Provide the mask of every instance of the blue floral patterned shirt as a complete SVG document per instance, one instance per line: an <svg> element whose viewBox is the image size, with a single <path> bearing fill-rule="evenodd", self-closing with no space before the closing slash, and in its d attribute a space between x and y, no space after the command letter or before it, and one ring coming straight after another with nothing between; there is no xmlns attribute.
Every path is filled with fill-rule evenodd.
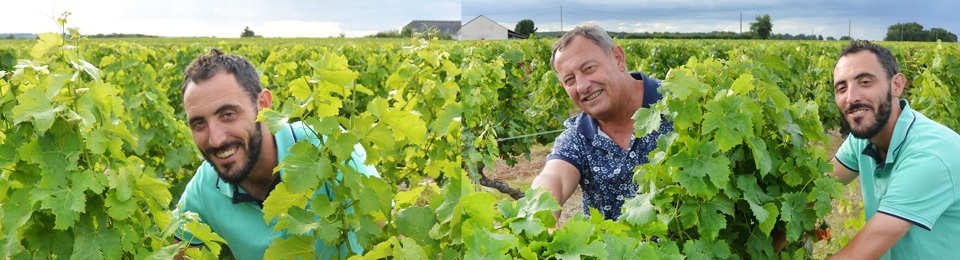
<svg viewBox="0 0 960 260"><path fill-rule="evenodd" d="M632 138L626 152L607 135L599 129L597 121L585 113L580 114L563 122L566 128L556 139L547 160L559 159L570 163L578 169L581 176L579 183L581 189L584 213L589 216L589 207L596 208L607 219L616 220L621 214L621 208L626 198L635 197L638 187L633 181L633 170L637 165L649 163L648 154L658 146L656 142L660 135L673 131L673 124L662 117L660 129L640 138ZM633 77L644 82L643 108L648 108L663 97L658 91L659 81L651 79L642 73L632 72Z"/></svg>

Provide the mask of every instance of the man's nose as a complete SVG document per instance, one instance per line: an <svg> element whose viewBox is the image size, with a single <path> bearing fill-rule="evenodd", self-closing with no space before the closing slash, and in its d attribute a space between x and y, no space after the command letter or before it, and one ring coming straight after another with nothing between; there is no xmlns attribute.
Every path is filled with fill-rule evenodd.
<svg viewBox="0 0 960 260"><path fill-rule="evenodd" d="M225 137L227 136L225 126L217 122L208 123L209 137L208 141L211 148L217 147L221 147L225 142L227 138Z"/></svg>

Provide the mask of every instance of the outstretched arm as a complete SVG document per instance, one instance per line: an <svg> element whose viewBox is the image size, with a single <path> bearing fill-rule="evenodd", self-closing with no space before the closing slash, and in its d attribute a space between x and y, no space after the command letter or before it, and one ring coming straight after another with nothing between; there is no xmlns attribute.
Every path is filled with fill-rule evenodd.
<svg viewBox="0 0 960 260"><path fill-rule="evenodd" d="M574 192L578 184L580 177L580 172L575 166L563 160L554 159L547 161L541 173L532 181L531 188L535 188L545 187L544 191L549 191L551 195L555 198L558 204L562 206L565 202ZM555 218L559 220L561 211L554 211ZM556 224L559 226L559 222Z"/></svg>
<svg viewBox="0 0 960 260"><path fill-rule="evenodd" d="M878 212L867 223L844 248L829 259L878 259L886 253L913 225L909 222L882 212Z"/></svg>

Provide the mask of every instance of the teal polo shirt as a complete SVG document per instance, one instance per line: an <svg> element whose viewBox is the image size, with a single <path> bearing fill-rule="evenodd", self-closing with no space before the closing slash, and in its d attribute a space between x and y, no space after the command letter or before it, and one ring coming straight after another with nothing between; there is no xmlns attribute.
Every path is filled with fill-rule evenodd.
<svg viewBox="0 0 960 260"><path fill-rule="evenodd" d="M881 161L875 146L867 140L850 136L843 143L837 152L836 158L842 165L859 174L861 178L865 216L868 221L878 212L899 218L914 224L908 232L886 253L882 259L956 259L960 253L960 135L948 128L911 109L907 101L901 98L900 103L903 110L896 122L886 159Z"/></svg>
<svg viewBox="0 0 960 260"><path fill-rule="evenodd" d="M273 232L278 219L274 218L269 224L265 223L262 208L262 202L255 199L241 188L221 180L216 172L208 162L204 161L187 185L179 202L179 212L194 212L198 214L202 222L210 226L211 230L223 238L237 259L263 259L265 251L274 238L289 237L285 229ZM322 145L320 140L306 135L309 131L304 131L307 126L300 121L285 126L275 134L278 162L290 154L288 150L297 141L306 140L318 146ZM181 225L175 234L178 239L196 244L201 244ZM369 165L353 164L351 166L367 176L379 176L375 168ZM362 254L362 248L357 244L355 234L351 231L348 235L350 247L357 254ZM358 143L352 156L355 162L363 162L366 154ZM322 252L329 247L318 239L315 245L316 252ZM334 194L326 185L317 191L325 193L332 198ZM270 190L282 181L284 173L282 169ZM327 260L336 250L330 249L321 258ZM347 252L347 245L343 243L340 247L340 252Z"/></svg>

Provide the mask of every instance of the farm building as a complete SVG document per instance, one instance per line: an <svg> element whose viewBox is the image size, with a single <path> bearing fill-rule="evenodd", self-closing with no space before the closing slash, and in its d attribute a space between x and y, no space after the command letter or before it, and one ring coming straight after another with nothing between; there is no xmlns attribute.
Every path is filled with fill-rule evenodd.
<svg viewBox="0 0 960 260"><path fill-rule="evenodd" d="M460 29L460 40L492 40L515 39L526 39L527 37L519 34L505 27L482 15L479 16L464 24Z"/></svg>

